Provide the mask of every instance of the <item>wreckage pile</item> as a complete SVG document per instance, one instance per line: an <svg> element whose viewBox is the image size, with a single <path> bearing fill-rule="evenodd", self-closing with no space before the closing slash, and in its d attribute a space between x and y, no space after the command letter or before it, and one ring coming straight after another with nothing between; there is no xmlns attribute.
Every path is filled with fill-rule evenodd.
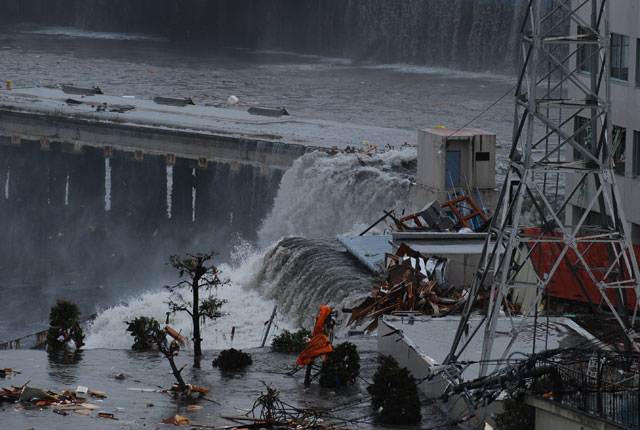
<svg viewBox="0 0 640 430"><path fill-rule="evenodd" d="M428 204L419 212L399 218L395 217L392 212L385 212L386 216L391 218L395 226L395 230L403 232L407 231L424 232L432 231L449 232L486 232L490 224L490 220L482 210L481 210L473 199L467 195L462 196L446 202L441 205L435 200Z"/></svg>
<svg viewBox="0 0 640 430"><path fill-rule="evenodd" d="M348 324L359 324L368 319L374 319L364 330L371 331L377 327L377 317L386 314L425 314L437 317L444 316L460 308L465 299L466 286L457 286L447 281L446 277L449 261L445 257L423 255L403 242L394 254L386 253L384 264L387 277L373 287L371 295L364 299L359 305L352 309ZM389 217L392 221L397 232L455 232L463 234L467 232L484 232L491 223L486 215L469 196L465 195L441 204L435 201L430 202L419 212L399 218L392 212L387 212L376 224ZM361 234L366 233L374 225Z"/></svg>
<svg viewBox="0 0 640 430"><path fill-rule="evenodd" d="M436 257L426 257L402 243L395 255L386 253L385 264L387 268L387 276L380 284L373 287L371 295L352 310L348 325L354 323L358 324L367 319L374 319L364 330L371 331L377 328L377 316L394 312L434 315L438 317L446 315L463 303L466 289L447 282L446 277L447 259Z"/></svg>

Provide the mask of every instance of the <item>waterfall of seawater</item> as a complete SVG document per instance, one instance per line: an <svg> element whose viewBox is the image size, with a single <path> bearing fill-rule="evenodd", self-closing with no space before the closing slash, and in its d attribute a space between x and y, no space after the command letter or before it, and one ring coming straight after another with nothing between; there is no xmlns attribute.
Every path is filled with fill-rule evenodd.
<svg viewBox="0 0 640 430"><path fill-rule="evenodd" d="M406 207L416 164L416 152L413 147L371 156L341 153L334 155L318 152L302 155L284 175L272 210L263 223L258 235L261 244L268 244L258 251L247 243L236 249L230 263L219 266L232 283L215 292L219 298L229 300L223 309L227 314L203 329L204 349L218 349L233 346L239 348L259 346L263 333L264 323L268 320L274 305L279 305L277 329L311 326L319 305L328 304L339 308L348 307L370 290L375 278L338 244L334 237L340 233L359 232L380 216L383 209L402 209ZM102 311L88 330L87 348L129 348L132 342L123 322L145 314L164 322L167 309L168 291L147 292L122 304ZM190 336L192 331L190 317L184 313L171 316L171 326ZM230 334L235 325L235 337L232 344Z"/></svg>

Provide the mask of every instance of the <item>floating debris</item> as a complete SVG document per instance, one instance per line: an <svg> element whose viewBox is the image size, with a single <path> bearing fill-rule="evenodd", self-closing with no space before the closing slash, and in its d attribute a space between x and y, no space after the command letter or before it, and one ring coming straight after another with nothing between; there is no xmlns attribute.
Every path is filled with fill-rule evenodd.
<svg viewBox="0 0 640 430"><path fill-rule="evenodd" d="M152 99L157 104L175 106L180 107L184 107L188 105L196 105L195 101L191 98L181 98L163 97L159 96Z"/></svg>
<svg viewBox="0 0 640 430"><path fill-rule="evenodd" d="M339 426L328 421L325 415L327 411L323 411L312 409L302 409L296 408L280 400L280 390L272 387L264 382L263 383L266 389L256 400L251 410L244 416L223 416L223 418L241 425L233 427L225 427L231 429L236 430L252 428L304 430L346 430L346 428Z"/></svg>
<svg viewBox="0 0 640 430"><path fill-rule="evenodd" d="M258 115L263 116L276 117L289 116L290 114L286 108L282 107L274 108L254 107L250 107L247 112L252 115Z"/></svg>
<svg viewBox="0 0 640 430"><path fill-rule="evenodd" d="M21 373L20 371L12 369L13 368L3 368L5 369L0 369L0 377L3 378L7 377L8 376L13 376Z"/></svg>

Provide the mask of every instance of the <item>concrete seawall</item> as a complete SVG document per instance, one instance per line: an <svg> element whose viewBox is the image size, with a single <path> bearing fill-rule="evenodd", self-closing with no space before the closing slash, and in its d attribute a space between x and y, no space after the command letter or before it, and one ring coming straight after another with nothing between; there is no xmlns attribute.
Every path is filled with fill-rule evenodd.
<svg viewBox="0 0 640 430"><path fill-rule="evenodd" d="M415 141L415 133L405 130L347 124L288 116L274 117L251 115L243 108L226 108L207 106L170 106L157 104L153 101L102 95L81 96L50 88L0 90L0 136L10 137L14 143L19 143L20 139L39 140L44 148L51 142L110 148L127 151L195 159L202 163L209 161L249 164L285 170L303 153L319 149L344 148L368 141L381 147L387 144L399 145L407 141Z"/></svg>
<svg viewBox="0 0 640 430"><path fill-rule="evenodd" d="M14 144L20 143L17 139L32 140L39 140L44 148L52 142L99 147L112 148L132 152L140 151L146 154L170 155L190 159L203 159L220 162L249 164L281 169L287 169L300 155L319 148L311 146L273 142L250 137L230 136L203 133L193 130L179 130L160 127L154 128L133 124L123 124L101 121L88 118L68 117L50 114L19 112L7 110L0 110L0 134L13 139Z"/></svg>

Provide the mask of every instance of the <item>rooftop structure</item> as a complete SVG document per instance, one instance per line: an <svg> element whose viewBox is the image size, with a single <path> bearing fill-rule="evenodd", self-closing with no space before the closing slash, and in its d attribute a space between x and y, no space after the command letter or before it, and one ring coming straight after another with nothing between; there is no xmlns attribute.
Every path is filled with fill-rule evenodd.
<svg viewBox="0 0 640 430"><path fill-rule="evenodd" d="M466 129L454 130L443 128L430 128L419 130L418 141L418 165L417 178L419 189L418 201L425 202L433 200L448 201L462 194L467 194L471 196L483 206L490 206L494 199L496 156L496 138L495 134L475 129Z"/></svg>

